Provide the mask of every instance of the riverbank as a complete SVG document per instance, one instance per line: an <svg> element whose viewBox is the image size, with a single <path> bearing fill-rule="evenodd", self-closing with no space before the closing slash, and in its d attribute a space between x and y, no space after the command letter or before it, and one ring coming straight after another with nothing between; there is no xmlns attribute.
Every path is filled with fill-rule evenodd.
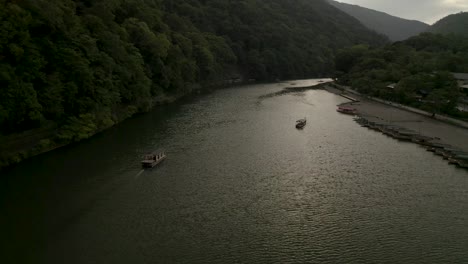
<svg viewBox="0 0 468 264"><path fill-rule="evenodd" d="M323 90L313 90L259 99L262 95L274 93L288 86L290 82L282 82L220 89L215 92L139 115L90 140L36 157L0 173L0 195L3 207L0 223L4 246L3 263L81 264L86 263L210 263L215 262L286 263L293 258L296 263L350 263L361 263L363 259L370 263L461 263L468 258L468 253L462 245L466 242L468 211L468 179L466 171L448 165L442 160L412 144L403 144L357 125L352 117L335 113L336 105L348 101ZM167 150L168 157L159 167L149 170L141 170L140 156L160 149ZM296 119L307 117L307 126L301 131L294 127ZM295 86L307 86L301 80ZM278 252L268 257L264 252Z"/></svg>
<svg viewBox="0 0 468 264"><path fill-rule="evenodd" d="M51 122L47 125L43 127L26 131L20 133L4 136L0 136L0 170L19 163L24 160L89 138L106 130L133 116L142 113L135 110L129 111L122 109L121 113L114 113L114 120L107 126L101 129L93 130L91 129L78 139L59 139L58 135L61 129L56 123ZM172 104L186 98L204 93L208 93L222 88L255 83L255 80L245 78L239 72L231 72L227 75L237 75L242 77L234 80L226 78L200 84L193 84L187 87L185 93L173 94L162 94L153 98L151 102L152 106L151 109L155 107Z"/></svg>
<svg viewBox="0 0 468 264"><path fill-rule="evenodd" d="M436 144L444 145L447 148L453 148L463 152L468 152L468 129L463 126L468 125L461 121L456 124L443 120L439 120L437 116L435 118L428 114L422 111L418 112L403 108L398 105L394 105L388 102L377 101L354 93L345 92L330 85L323 88L332 93L352 99L354 99L344 105L349 105L356 109L359 116L363 118L367 121L385 127L396 127L402 130L411 132L423 138L430 138Z"/></svg>
<svg viewBox="0 0 468 264"><path fill-rule="evenodd" d="M78 140L65 140L57 138L61 128L55 123L51 122L43 127L5 136L0 136L0 170L12 166L32 157L55 150L56 149L87 139L108 129L137 114L141 114L141 112L131 111L132 112L115 114L116 118L109 126L95 131L91 131L85 136ZM216 85L229 85L221 82L202 84L195 84L187 88L187 93L170 95L164 94L157 96L152 99L152 108L159 106L172 104L184 98L205 92L209 92L215 89Z"/></svg>
<svg viewBox="0 0 468 264"><path fill-rule="evenodd" d="M437 139L437 143L450 145L455 147L460 150L468 152L468 129L463 129L460 124L456 125L445 120L431 118L429 114L410 110L400 107L397 105L375 100L347 90L344 92L334 86L331 79L321 79L318 84L308 84L304 86L297 85L293 82L289 83L283 90L273 95L280 95L282 94L313 89L323 89L327 91L341 96L349 100L351 105L358 110L359 114L367 120L374 123L396 126L409 130L417 132L425 137ZM0 138L0 144L3 148L0 152L0 168L15 164L34 156L68 145L73 142L63 143L56 143L53 139L57 132L58 128L52 123L51 125L43 129L28 132L12 136ZM191 88L191 93L180 96L161 96L153 99L153 106L172 104L185 97L200 93L215 90L213 86L204 87L199 86ZM91 135L91 136L101 132L102 130Z"/></svg>

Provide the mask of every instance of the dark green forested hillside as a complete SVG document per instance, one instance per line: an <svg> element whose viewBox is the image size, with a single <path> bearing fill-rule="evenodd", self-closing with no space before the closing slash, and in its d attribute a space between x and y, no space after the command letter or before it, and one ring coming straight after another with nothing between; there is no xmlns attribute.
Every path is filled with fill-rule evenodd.
<svg viewBox="0 0 468 264"><path fill-rule="evenodd" d="M248 79L265 80L308 77L330 73L334 67L334 56L337 49L359 43L382 44L387 40L369 31L351 17L320 0L237 0L34 0L12 1L0 0L0 147L0 153L18 151L18 146L38 152L42 149L86 138L137 112L149 110L155 102L168 98L176 98L190 92L195 84L204 84L238 76ZM22 153L15 160L30 154Z"/></svg>
<svg viewBox="0 0 468 264"><path fill-rule="evenodd" d="M391 41L401 41L425 31L429 28L429 25L419 21L403 19L398 17L392 16L386 13L381 12L355 5L348 4L330 0L329 1L332 5L352 16L356 18L364 25L369 28L387 36Z"/></svg>
<svg viewBox="0 0 468 264"><path fill-rule="evenodd" d="M468 37L468 12L461 13L450 15L440 20L430 27L428 31L433 33L448 34L452 33L453 34L463 35Z"/></svg>
<svg viewBox="0 0 468 264"><path fill-rule="evenodd" d="M457 116L467 116L457 111L456 107L462 95L459 89L458 85L451 72L468 72L468 38L454 35L437 35L429 33L424 33L418 36L413 37L403 42L399 42L379 48L371 48L361 45L343 50L338 54L336 63L339 81L343 84L349 85L363 93L395 101L437 113L442 113ZM392 89L386 86L396 82L396 87Z"/></svg>

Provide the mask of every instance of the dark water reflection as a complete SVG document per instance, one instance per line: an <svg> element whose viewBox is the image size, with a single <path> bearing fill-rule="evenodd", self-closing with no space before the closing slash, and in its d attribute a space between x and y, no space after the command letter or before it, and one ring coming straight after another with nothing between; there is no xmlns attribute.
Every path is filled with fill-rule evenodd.
<svg viewBox="0 0 468 264"><path fill-rule="evenodd" d="M157 109L152 113L136 117L83 143L55 151L28 161L2 175L0 188L1 226L5 263L328 263L467 263L468 257L468 175L415 145L399 142L360 127L348 116L337 114L335 109L344 99L320 90L308 91L272 96L289 84L272 84L226 89L176 105ZM157 169L141 172L138 162L141 155L157 149L165 149L169 157ZM307 116L308 123L304 130L294 129L295 120ZM312 81L296 81L296 86L308 86Z"/></svg>

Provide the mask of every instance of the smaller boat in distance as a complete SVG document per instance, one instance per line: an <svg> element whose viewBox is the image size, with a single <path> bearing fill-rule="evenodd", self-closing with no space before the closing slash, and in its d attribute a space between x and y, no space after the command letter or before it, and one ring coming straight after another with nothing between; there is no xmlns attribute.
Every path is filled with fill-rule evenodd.
<svg viewBox="0 0 468 264"><path fill-rule="evenodd" d="M306 119L304 118L305 119L300 119L296 121L296 128L298 129L302 129L306 124Z"/></svg>
<svg viewBox="0 0 468 264"><path fill-rule="evenodd" d="M152 168L159 164L161 162L166 158L166 156L165 152L160 152L162 153L154 154L155 153L151 154L145 155L143 160L141 162L143 168Z"/></svg>
<svg viewBox="0 0 468 264"><path fill-rule="evenodd" d="M339 112L345 114L356 115L357 113L357 109L350 107L339 106L337 110Z"/></svg>

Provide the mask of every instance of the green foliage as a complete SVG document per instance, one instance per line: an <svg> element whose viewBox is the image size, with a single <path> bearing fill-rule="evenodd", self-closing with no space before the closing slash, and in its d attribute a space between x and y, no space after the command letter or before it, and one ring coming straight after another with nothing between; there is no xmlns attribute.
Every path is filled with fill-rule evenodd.
<svg viewBox="0 0 468 264"><path fill-rule="evenodd" d="M340 71L347 72L351 69L364 54L368 52L369 47L364 45L357 45L350 48L342 50L339 51L336 57L336 69Z"/></svg>
<svg viewBox="0 0 468 264"><path fill-rule="evenodd" d="M356 46L340 51L336 59L336 66L339 71L338 77L340 82L353 87L361 92L422 108L428 111L453 115L458 115L456 108L461 95L456 81L450 72L468 72L468 39L451 35L447 36L424 33L408 40L383 47L374 49L367 49L361 46ZM398 83L393 91L386 86L392 83Z"/></svg>
<svg viewBox="0 0 468 264"><path fill-rule="evenodd" d="M78 117L70 117L66 124L61 129L58 134L58 139L64 142L68 142L77 141L88 138L93 135L97 131L97 127L95 124L95 116L91 114L83 114Z"/></svg>
<svg viewBox="0 0 468 264"><path fill-rule="evenodd" d="M241 0L237 1L155 0L26 0L22 1L0 1L0 134L9 135L43 127L45 123L54 123L60 130L56 140L62 143L80 140L108 127L133 114L151 109L154 98L177 97L188 93L194 85L221 80L237 69L236 76L240 75L245 79L268 80L290 78L300 78L331 73L334 67L334 57L338 48L363 43L370 46L385 43L386 39L368 30L350 17L338 11L324 1L299 0L292 4L285 0ZM448 60L446 64L453 64L456 60ZM50 144L42 141L41 148Z"/></svg>

